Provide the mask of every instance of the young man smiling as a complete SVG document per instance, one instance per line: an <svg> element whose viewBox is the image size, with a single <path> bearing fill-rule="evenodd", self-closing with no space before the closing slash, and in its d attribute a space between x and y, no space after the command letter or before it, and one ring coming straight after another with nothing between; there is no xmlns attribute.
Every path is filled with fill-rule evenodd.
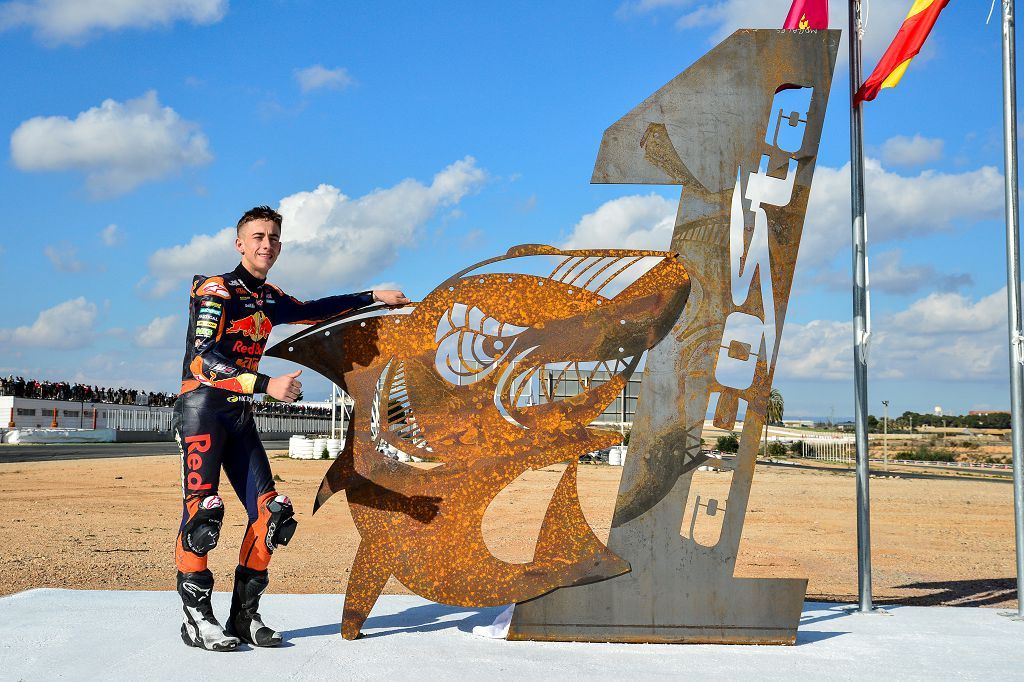
<svg viewBox="0 0 1024 682"><path fill-rule="evenodd" d="M282 216L267 206L258 206L245 213L237 223L235 247L242 260L232 272L213 277L195 276L191 291L189 323L180 394L174 405L173 427L182 457L183 514L175 549L178 592L183 602L184 618L180 634L187 645L218 651L235 649L241 640L255 646L276 646L282 642L281 634L264 624L258 611L260 597L268 585L267 568L275 547L287 544L296 527L290 500L276 491L267 456L259 438L252 413L253 394L264 393L289 404L301 395L300 370L272 378L257 371L265 343L274 324L310 324L377 302L395 306L410 302L400 290L378 290L300 302L266 281L267 274L279 257ZM249 520L240 549L226 633L212 612L213 576L207 567L207 554L217 545L224 513L223 503L218 493L221 466L246 509Z"/></svg>

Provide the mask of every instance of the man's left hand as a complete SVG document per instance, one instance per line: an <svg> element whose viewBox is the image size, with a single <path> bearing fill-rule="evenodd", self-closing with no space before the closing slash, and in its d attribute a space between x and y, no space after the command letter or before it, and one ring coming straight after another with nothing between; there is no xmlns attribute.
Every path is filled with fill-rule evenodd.
<svg viewBox="0 0 1024 682"><path fill-rule="evenodd" d="M411 302L409 298L400 290L375 290L372 292L374 301L382 303L389 306L400 306Z"/></svg>

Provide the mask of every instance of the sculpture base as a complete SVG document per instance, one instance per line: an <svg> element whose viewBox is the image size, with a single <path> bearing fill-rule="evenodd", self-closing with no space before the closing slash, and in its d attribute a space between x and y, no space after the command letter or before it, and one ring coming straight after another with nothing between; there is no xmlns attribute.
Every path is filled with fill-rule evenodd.
<svg viewBox="0 0 1024 682"><path fill-rule="evenodd" d="M516 606L507 639L515 640L655 643L794 645L807 585L807 579L770 579L726 577L717 585L702 584L699 591L683 592L659 591L654 603L628 599L638 591L640 576L629 574L603 582L579 587L563 588ZM716 599L714 595L729 595L729 599Z"/></svg>

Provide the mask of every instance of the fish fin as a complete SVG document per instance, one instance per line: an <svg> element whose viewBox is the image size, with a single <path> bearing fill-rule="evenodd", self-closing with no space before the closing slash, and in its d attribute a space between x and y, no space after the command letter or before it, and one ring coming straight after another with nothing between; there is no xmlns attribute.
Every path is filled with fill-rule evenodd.
<svg viewBox="0 0 1024 682"><path fill-rule="evenodd" d="M390 564L386 555L376 550L366 539L361 539L350 573L346 590L341 629L342 638L352 640L358 638L364 623L391 575Z"/></svg>
<svg viewBox="0 0 1024 682"><path fill-rule="evenodd" d="M605 579L629 572L629 563L611 551L597 538L586 519L580 505L577 490L577 474L578 462L575 458L570 460L551 499L539 535L533 561L549 561L554 557L566 557L576 562L566 573L566 584L577 584Z"/></svg>

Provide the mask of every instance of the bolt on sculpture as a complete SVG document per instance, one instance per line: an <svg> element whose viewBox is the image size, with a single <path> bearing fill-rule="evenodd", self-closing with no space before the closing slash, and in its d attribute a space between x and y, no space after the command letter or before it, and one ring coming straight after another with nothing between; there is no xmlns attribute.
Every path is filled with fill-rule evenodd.
<svg viewBox="0 0 1024 682"><path fill-rule="evenodd" d="M509 639L793 644L806 588L805 579L741 579L733 574L786 311L839 40L839 31L739 30L609 128L603 137L592 181L602 183L680 184L683 188L671 245L692 279L692 295L670 334L649 354L609 538L608 548L631 563L631 572L599 584L561 589L515 607ZM733 429L741 402L746 411L736 460L719 467L731 479L725 500L692 484L694 470L707 459L699 453L701 428L710 406L717 428Z"/></svg>
<svg viewBox="0 0 1024 682"><path fill-rule="evenodd" d="M587 583L625 573L630 566L599 542L584 518L577 495L576 468L579 456L620 442L620 434L587 427L613 401L646 351L660 342L679 316L689 293L689 279L674 253L619 250L563 251L544 246L523 246L452 276L417 305L328 321L291 337L267 354L299 362L329 377L355 398L356 409L344 450L328 471L316 500L316 507L344 488L361 540L350 575L342 623L342 636L354 639L391 574L415 593L445 604L489 607L529 599L561 586ZM482 520L490 501L524 471L568 461L545 516L532 563L517 564L500 561L485 547ZM569 400L524 405L523 393L536 371L559 362L579 372L596 365L612 371L613 379ZM391 460L378 450L387 445L442 463L426 470Z"/></svg>
<svg viewBox="0 0 1024 682"><path fill-rule="evenodd" d="M592 182L684 185L670 252L613 250L563 251L547 246L522 246L452 276L415 306L343 317L309 328L272 348L267 354L298 362L340 384L357 402L344 450L326 474L315 507L344 489L361 539L346 594L341 634L354 639L391 574L416 594L452 605L487 606L516 602L509 639L672 642L794 643L807 580L741 579L733 575L764 415L777 357L839 38L839 31L738 31L605 131ZM577 457L618 442L618 435L587 427L614 398L648 349L641 392L607 548L594 536L580 508L576 490ZM482 519L490 501L525 470L569 462L547 510L532 563L512 565L493 556L483 540ZM691 484L694 471L708 460L699 450L702 423L711 404L718 428L733 429L742 402L745 413L738 457L720 468L732 481L724 501ZM613 378L568 400L524 405L523 390L540 367L558 363L579 374L598 362ZM427 470L392 461L378 450L391 446L441 463Z"/></svg>

